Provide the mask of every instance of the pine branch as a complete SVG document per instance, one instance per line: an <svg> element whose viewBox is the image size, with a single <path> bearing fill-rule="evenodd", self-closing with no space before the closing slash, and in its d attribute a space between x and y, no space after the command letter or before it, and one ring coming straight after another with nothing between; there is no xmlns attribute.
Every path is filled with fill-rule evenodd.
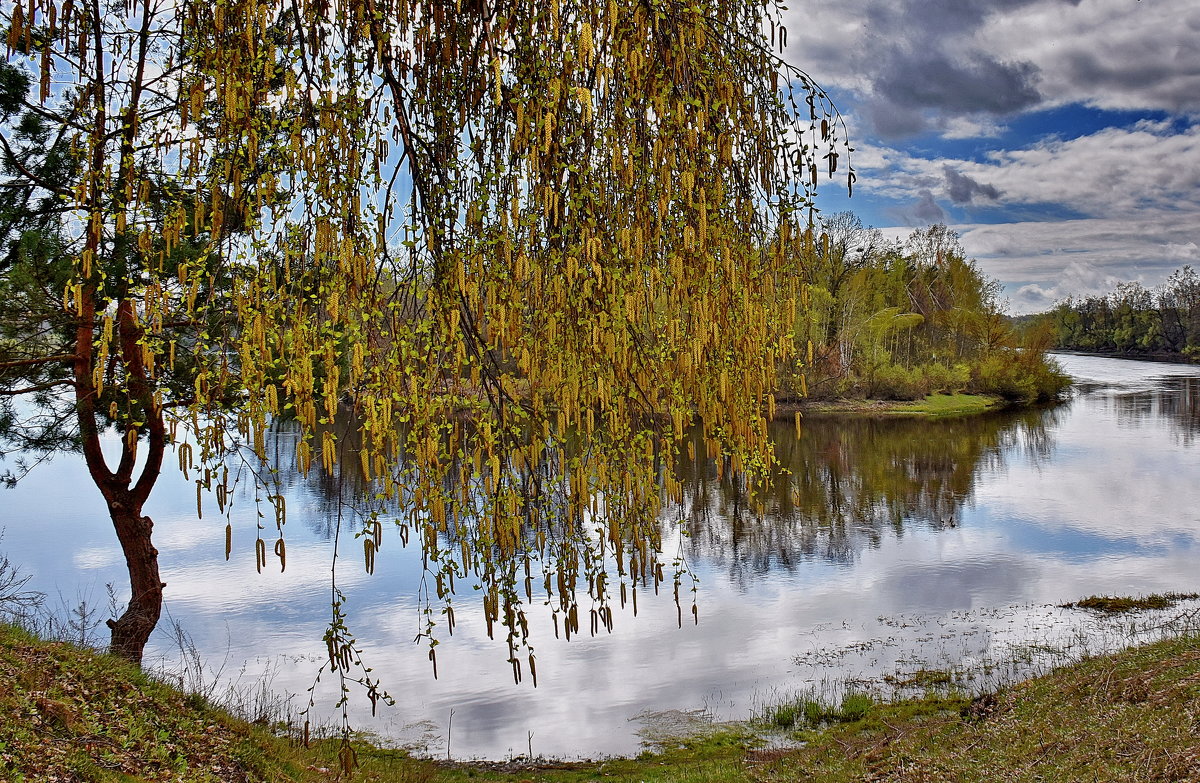
<svg viewBox="0 0 1200 783"><path fill-rule="evenodd" d="M74 381L67 379L62 379L41 384L17 389L0 389L0 397L9 397L35 393L42 391L47 391L54 388L66 386L69 387L75 385Z"/></svg>
<svg viewBox="0 0 1200 783"><path fill-rule="evenodd" d="M75 354L61 354L52 356L0 362L0 370L5 370L20 367L34 366L43 364L60 363L64 363L72 361L76 358Z"/></svg>

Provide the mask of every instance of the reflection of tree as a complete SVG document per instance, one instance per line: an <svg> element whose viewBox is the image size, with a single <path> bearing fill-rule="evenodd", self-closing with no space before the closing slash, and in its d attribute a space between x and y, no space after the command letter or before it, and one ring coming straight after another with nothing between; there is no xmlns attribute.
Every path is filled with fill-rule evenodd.
<svg viewBox="0 0 1200 783"><path fill-rule="evenodd" d="M1189 444L1200 434L1200 377L1178 376L1168 376L1156 380L1155 388L1113 396L1114 402L1119 421L1141 423L1152 419L1161 418Z"/></svg>
<svg viewBox="0 0 1200 783"><path fill-rule="evenodd" d="M289 520L298 520L314 534L325 540L332 540L338 527L339 520L348 510L361 511L364 505L362 499L370 497L358 471L336 469L332 472L319 465L314 465L307 475L300 472L297 451L302 435L300 427L293 421L274 422L266 438L266 446L271 472L262 483L269 491L290 495L288 503L295 504L298 500L303 506L303 513L288 514ZM336 428L337 435L347 437L346 447L353 448L357 446L353 428L341 426ZM253 464L257 462L253 454L246 453L246 464Z"/></svg>
<svg viewBox="0 0 1200 783"><path fill-rule="evenodd" d="M963 506L970 501L980 469L997 470L1016 452L1040 462L1053 449L1049 426L1057 415L1054 410L1027 410L1022 412L948 420L922 420L902 418L807 418L800 438L791 424L775 423L770 427L779 463L772 486L752 499L744 484L706 458L702 442L693 446L699 460L682 459L678 471L686 489L682 518L689 537L690 556L723 565L739 583L774 569L792 569L804 561L818 559L836 563L851 563L862 549L876 546L888 529L899 535L914 524L938 529L958 524Z"/></svg>
<svg viewBox="0 0 1200 783"><path fill-rule="evenodd" d="M970 501L980 470L997 471L1018 453L1038 462L1050 455L1056 410L1030 411L952 420L808 418L798 439L791 423L770 426L778 463L770 489L751 495L741 477L706 457L705 442L698 436L684 452L694 451L701 459L681 459L676 470L686 498L677 515L687 535L684 556L695 565L702 560L726 568L737 582L745 583L773 569L791 570L812 559L847 565L865 548L876 546L890 532L898 536L915 525L935 529L960 523L962 506ZM422 542L436 599L450 603L454 582L466 579L484 586L488 611L501 617L510 610L519 616L532 602L548 600L556 622L572 632L605 627L611 620L606 608L609 589L621 596L664 579L661 559L616 558L614 544L595 537L594 527L569 525L564 512L566 495L554 481L550 461L569 461L576 455L570 441L545 452L546 465L531 466L526 475L542 476L544 483L528 489L540 514L522 525L512 546L486 541L488 526L466 516ZM304 480L295 469L295 435L284 425L272 444L278 480L309 498L302 520L319 534L330 537L341 514L343 533L358 532L373 510L394 521L404 537L419 528L403 510L414 507L413 498L369 501L370 489L354 469L354 456L339 460L340 470L330 475L317 465ZM459 497L469 497L487 477L466 465L454 465L446 477ZM454 562L465 537L472 547L490 547L494 556L481 564ZM352 436L340 441L353 450Z"/></svg>

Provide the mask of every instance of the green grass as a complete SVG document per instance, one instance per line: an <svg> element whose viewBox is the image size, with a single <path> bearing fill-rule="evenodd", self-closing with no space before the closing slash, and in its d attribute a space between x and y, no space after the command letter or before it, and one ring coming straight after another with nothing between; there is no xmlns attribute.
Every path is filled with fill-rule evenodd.
<svg viewBox="0 0 1200 783"><path fill-rule="evenodd" d="M372 783L457 783L491 781L510 783L583 783L587 781L681 781L685 783L842 781L1191 781L1200 780L1200 638L1191 635L1092 659L976 699L932 689L922 698L883 704L863 694L848 694L833 708L815 699L796 699L793 713L772 713L771 722L799 726L803 747L763 750L753 732L729 730L671 743L669 749L635 758L573 763L434 763L356 741L353 746L360 766L352 779ZM0 626L0 777L7 781L141 781L309 783L339 780L338 739L317 743L310 748L238 719L150 678L119 660L66 644L41 641L13 627ZM944 678L933 672L921 673L922 683L939 686Z"/></svg>
<svg viewBox="0 0 1200 783"><path fill-rule="evenodd" d="M964 781L1193 781L1200 778L1200 639L1193 637L1166 641L1114 655L1094 658L958 707L953 699L944 702L945 709L916 713L906 712L914 702L874 706L865 721L832 727L818 740L783 756L756 774L757 781Z"/></svg>
<svg viewBox="0 0 1200 783"><path fill-rule="evenodd" d="M926 415L927 416L948 416L974 414L996 409L1003 404L998 398L990 396L965 394L930 394L925 399L904 403L899 403L889 411L893 413Z"/></svg>
<svg viewBox="0 0 1200 783"><path fill-rule="evenodd" d="M286 745L265 729L233 719L225 713L153 679L120 659L64 643L42 641L12 626L0 625L0 716L0 779L16 781L84 780L97 781L180 780L203 782L296 780L303 765L286 753Z"/></svg>
<svg viewBox="0 0 1200 783"><path fill-rule="evenodd" d="M831 703L817 694L800 695L768 707L758 722L786 729L808 729L819 728L833 724L853 722L862 720L876 703L875 699L868 694L848 691L838 703Z"/></svg>
<svg viewBox="0 0 1200 783"><path fill-rule="evenodd" d="M996 396L968 394L932 394L920 400L910 401L859 400L851 399L806 402L798 407L805 414L894 415L940 417L978 414L1004 407L1007 403ZM779 415L785 418L794 414L796 406L780 406Z"/></svg>

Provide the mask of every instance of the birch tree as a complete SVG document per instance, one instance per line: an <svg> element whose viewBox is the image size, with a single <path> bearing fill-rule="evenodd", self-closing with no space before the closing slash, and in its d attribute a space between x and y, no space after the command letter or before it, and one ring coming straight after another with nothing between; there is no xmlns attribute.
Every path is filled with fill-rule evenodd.
<svg viewBox="0 0 1200 783"><path fill-rule="evenodd" d="M127 611L113 622L113 648L136 661L161 611L162 587L144 506L172 445L182 467L224 507L231 490L221 464L232 442L246 444L265 462L268 429L283 418L298 422L300 468L355 470L373 497L401 508L399 526L423 545L443 598L464 572L482 584L486 621L507 631L516 677L536 663L518 657L534 575L566 632L612 624L609 598L658 577L659 511L681 488L667 469L686 428L700 426L704 447L750 478L767 476L775 368L792 350L801 257L819 241L810 230L815 186L823 176L853 177L840 118L819 86L778 57L787 39L775 2L432 0L223 0L214 4L171 1L32 0L3 6L10 68L25 74L29 92L14 91L5 131L6 189L45 202L55 239L30 255L26 230L6 234L8 285L16 268L55 272L37 281L42 315L21 319L4 344L0 391L60 414L48 431L70 424L125 551L133 593ZM256 536L254 557L286 565L285 514L277 495L275 520ZM22 117L39 117L68 166L51 177L42 147L20 139ZM363 566L371 570L382 519L363 516ZM353 657L346 634L326 638L335 668ZM100 447L106 426L122 433L116 460ZM17 407L9 405L9 433L32 433ZM619 584L606 581L604 559L618 564Z"/></svg>

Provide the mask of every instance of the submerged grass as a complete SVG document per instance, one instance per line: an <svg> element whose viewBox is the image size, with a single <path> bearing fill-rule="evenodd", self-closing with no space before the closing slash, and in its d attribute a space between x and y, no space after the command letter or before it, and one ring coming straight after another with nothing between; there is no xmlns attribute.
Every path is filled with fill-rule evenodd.
<svg viewBox="0 0 1200 783"><path fill-rule="evenodd" d="M956 672L948 670L936 669L919 669L908 673L885 675L883 679L887 683L897 689L920 689L925 690L950 687L956 683Z"/></svg>
<svg viewBox="0 0 1200 783"><path fill-rule="evenodd" d="M1200 593L1173 593L1153 594L1145 596L1091 596L1076 602L1063 605L1062 608L1080 608L1107 614L1119 614L1140 611L1168 609L1183 601L1200 598Z"/></svg>
<svg viewBox="0 0 1200 783"><path fill-rule="evenodd" d="M756 780L870 781L1183 781L1200 779L1200 640L1195 636L1168 640L1114 655L1094 658L963 704L950 699L943 710L911 714L910 702L874 707L869 721L833 727L820 738L757 771Z"/></svg>

